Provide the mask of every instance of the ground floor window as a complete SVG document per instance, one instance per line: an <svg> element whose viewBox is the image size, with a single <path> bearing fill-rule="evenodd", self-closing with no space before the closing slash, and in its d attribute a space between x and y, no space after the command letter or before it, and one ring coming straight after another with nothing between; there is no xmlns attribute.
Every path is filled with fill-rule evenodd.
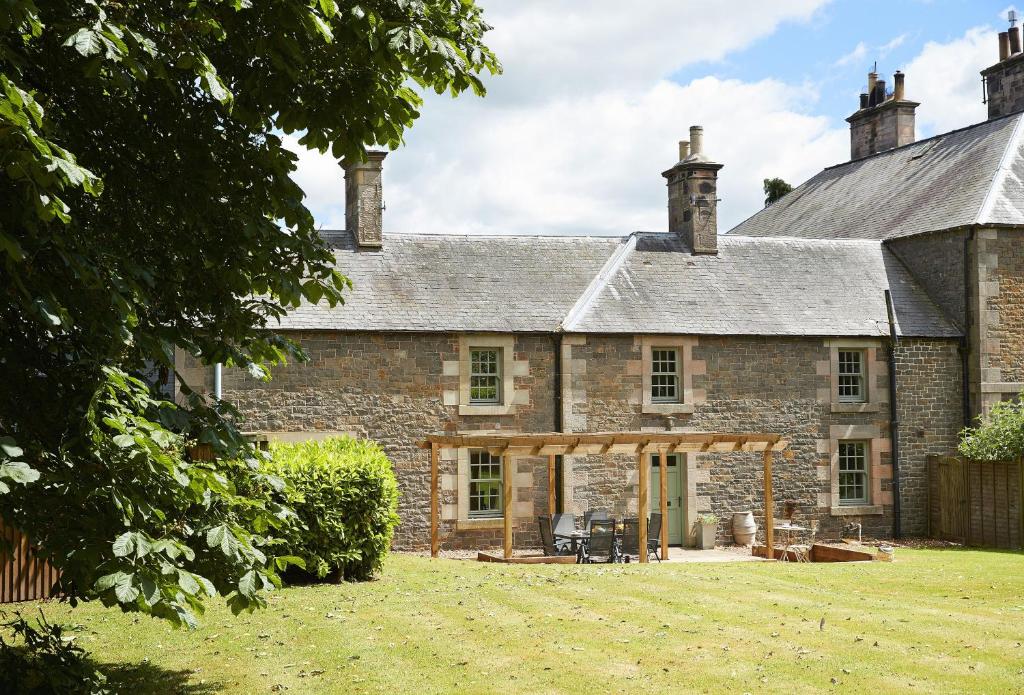
<svg viewBox="0 0 1024 695"><path fill-rule="evenodd" d="M838 469L839 498L840 504L868 504L868 450L867 443L862 441L839 441L838 446Z"/></svg>
<svg viewBox="0 0 1024 695"><path fill-rule="evenodd" d="M469 502L469 514L471 518L501 517L503 513L502 500L502 458L481 450L470 451Z"/></svg>

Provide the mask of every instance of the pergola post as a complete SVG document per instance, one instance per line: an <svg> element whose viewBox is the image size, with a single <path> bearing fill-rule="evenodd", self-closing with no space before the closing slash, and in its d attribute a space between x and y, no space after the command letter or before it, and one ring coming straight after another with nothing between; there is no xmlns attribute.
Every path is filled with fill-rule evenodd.
<svg viewBox="0 0 1024 695"><path fill-rule="evenodd" d="M667 496L668 492L667 479L667 454L661 453L659 456L659 474L660 478L659 482L660 494L661 532L660 544L661 546L661 560L668 560L668 503Z"/></svg>
<svg viewBox="0 0 1024 695"><path fill-rule="evenodd" d="M512 556L512 544L513 540L512 527L512 487L513 473L511 469L511 465L512 458L508 456L503 456L502 464L503 478L503 534L504 558L509 560Z"/></svg>
<svg viewBox="0 0 1024 695"><path fill-rule="evenodd" d="M639 562L647 564L648 556L646 551L648 542L648 522L649 466L647 465L646 454L642 452L644 447L640 445L637 456L637 461L639 477L638 510L639 524Z"/></svg>
<svg viewBox="0 0 1024 695"><path fill-rule="evenodd" d="M769 444L765 450L763 455L764 473L764 497L766 548L766 557L769 559L774 559L774 512L773 502L772 469L773 458L772 445Z"/></svg>
<svg viewBox="0 0 1024 695"><path fill-rule="evenodd" d="M556 493L555 489L556 481L556 472L555 468L556 458L554 454L548 456L548 514L553 516L556 512Z"/></svg>
<svg viewBox="0 0 1024 695"><path fill-rule="evenodd" d="M438 511L439 504L438 485L438 444L431 442L431 474L430 513L431 535L431 558L438 558L439 548Z"/></svg>

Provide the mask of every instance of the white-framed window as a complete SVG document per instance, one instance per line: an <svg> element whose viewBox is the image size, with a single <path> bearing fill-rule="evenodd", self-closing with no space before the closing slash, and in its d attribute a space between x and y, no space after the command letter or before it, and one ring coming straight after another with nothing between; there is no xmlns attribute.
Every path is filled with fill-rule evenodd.
<svg viewBox="0 0 1024 695"><path fill-rule="evenodd" d="M676 403L680 402L679 375L679 363L677 350L673 348L653 347L651 355L651 403Z"/></svg>
<svg viewBox="0 0 1024 695"><path fill-rule="evenodd" d="M490 518L501 517L503 513L502 474L503 462L501 456L495 456L484 450L471 450L470 454L469 477L469 518Z"/></svg>
<svg viewBox="0 0 1024 695"><path fill-rule="evenodd" d="M500 404L502 391L501 383L502 377L502 348L470 348L470 405L493 405Z"/></svg>
<svg viewBox="0 0 1024 695"><path fill-rule="evenodd" d="M862 403L867 400L866 387L866 368L865 351L859 350L839 349L838 354L838 400L842 403Z"/></svg>
<svg viewBox="0 0 1024 695"><path fill-rule="evenodd" d="M869 503L869 455L867 442L843 440L838 442L838 481L839 503L843 505L863 505Z"/></svg>

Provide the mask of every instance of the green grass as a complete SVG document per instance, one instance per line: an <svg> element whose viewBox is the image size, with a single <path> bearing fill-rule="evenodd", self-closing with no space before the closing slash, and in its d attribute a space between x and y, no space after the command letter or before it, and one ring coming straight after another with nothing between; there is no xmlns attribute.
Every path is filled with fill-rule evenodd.
<svg viewBox="0 0 1024 695"><path fill-rule="evenodd" d="M269 610L235 618L219 604L207 611L200 629L192 633L174 630L152 619L125 615L97 606L46 605L50 618L75 626L80 644L135 693L190 692L271 692L275 687L301 693L592 692L809 692L827 689L845 692L1024 692L1024 555L998 552L900 549L895 563L797 565L772 563L587 566L506 566L395 555L389 558L383 578L370 583L290 588L272 597Z"/></svg>

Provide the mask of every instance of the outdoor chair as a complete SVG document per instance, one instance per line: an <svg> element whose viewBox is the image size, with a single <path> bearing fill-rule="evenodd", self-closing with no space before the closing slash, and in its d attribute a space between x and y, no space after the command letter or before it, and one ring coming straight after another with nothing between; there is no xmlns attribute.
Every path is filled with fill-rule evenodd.
<svg viewBox="0 0 1024 695"><path fill-rule="evenodd" d="M589 539L585 546L582 546L581 559L584 563L607 562L615 562L618 556L615 542L614 521L610 520L592 520Z"/></svg>
<svg viewBox="0 0 1024 695"><path fill-rule="evenodd" d="M537 516L538 520L543 550L545 556L554 556L560 554L556 546L552 530L551 518L546 515Z"/></svg>
<svg viewBox="0 0 1024 695"><path fill-rule="evenodd" d="M661 513L656 512L650 514L649 528L648 532L647 543L648 560L652 555L660 562L664 559L660 557L660 541L662 529L662 517Z"/></svg>
<svg viewBox="0 0 1024 695"><path fill-rule="evenodd" d="M620 539L618 553L619 558L626 562L630 562L634 558L639 560L640 551L639 546L639 519L635 518L626 518L622 520L623 526Z"/></svg>
<svg viewBox="0 0 1024 695"><path fill-rule="evenodd" d="M590 510L584 513L584 530L590 530L591 522L597 520L609 520L609 513L605 510Z"/></svg>
<svg viewBox="0 0 1024 695"><path fill-rule="evenodd" d="M554 541L555 545L561 554L567 554L571 552L572 541L567 537L576 530L574 515L565 513L555 513L552 518Z"/></svg>

